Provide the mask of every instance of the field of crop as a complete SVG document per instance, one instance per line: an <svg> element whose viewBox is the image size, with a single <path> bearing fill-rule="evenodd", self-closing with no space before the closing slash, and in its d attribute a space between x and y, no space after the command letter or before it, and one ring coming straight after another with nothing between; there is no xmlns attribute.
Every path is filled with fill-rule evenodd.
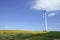
<svg viewBox="0 0 60 40"><path fill-rule="evenodd" d="M60 40L60 32L54 31L49 32L45 32L33 31L28 31L16 30L0 30L0 40Z"/></svg>

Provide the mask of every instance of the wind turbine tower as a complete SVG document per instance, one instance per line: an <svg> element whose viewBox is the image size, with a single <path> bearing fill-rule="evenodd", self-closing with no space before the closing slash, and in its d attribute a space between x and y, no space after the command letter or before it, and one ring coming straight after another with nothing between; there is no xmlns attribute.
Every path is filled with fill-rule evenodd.
<svg viewBox="0 0 60 40"><path fill-rule="evenodd" d="M45 31L48 31L48 27L47 20L47 12L48 11L44 10L44 15L45 27Z"/></svg>

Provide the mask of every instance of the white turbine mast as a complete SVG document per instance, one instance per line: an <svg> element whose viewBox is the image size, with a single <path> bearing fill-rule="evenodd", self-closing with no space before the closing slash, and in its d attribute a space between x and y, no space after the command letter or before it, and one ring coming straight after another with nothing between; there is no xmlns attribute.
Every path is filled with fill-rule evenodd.
<svg viewBox="0 0 60 40"><path fill-rule="evenodd" d="M45 31L48 31L48 25L47 16L47 12L48 11L44 10L44 15L45 27Z"/></svg>
<svg viewBox="0 0 60 40"><path fill-rule="evenodd" d="M5 24L5 30L7 30L7 24Z"/></svg>

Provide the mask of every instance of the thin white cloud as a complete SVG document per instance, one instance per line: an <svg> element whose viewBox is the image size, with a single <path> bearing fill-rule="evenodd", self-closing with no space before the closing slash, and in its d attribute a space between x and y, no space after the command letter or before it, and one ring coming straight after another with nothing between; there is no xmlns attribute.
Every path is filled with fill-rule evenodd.
<svg viewBox="0 0 60 40"><path fill-rule="evenodd" d="M48 16L52 17L50 16L54 16L58 13L49 13Z"/></svg>
<svg viewBox="0 0 60 40"><path fill-rule="evenodd" d="M56 10L60 10L60 0L35 0L34 3L35 4L31 7L34 9L39 10L43 9L44 10L52 11Z"/></svg>

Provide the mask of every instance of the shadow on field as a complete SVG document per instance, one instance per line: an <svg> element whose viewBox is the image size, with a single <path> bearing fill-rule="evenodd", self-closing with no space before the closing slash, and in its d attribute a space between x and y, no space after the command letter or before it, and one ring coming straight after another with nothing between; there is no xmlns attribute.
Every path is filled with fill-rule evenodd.
<svg viewBox="0 0 60 40"><path fill-rule="evenodd" d="M4 33L4 35L0 35L0 40L60 40L60 32L47 32L45 33L34 34L30 33L15 33L17 34L9 33L11 34Z"/></svg>

